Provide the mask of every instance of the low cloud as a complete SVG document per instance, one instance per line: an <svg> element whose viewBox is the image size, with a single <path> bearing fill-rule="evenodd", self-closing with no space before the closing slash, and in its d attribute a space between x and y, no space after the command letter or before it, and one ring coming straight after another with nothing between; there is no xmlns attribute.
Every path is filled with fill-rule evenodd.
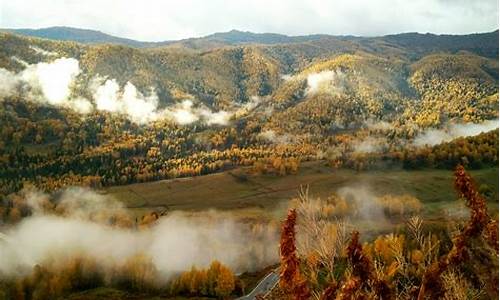
<svg viewBox="0 0 500 300"><path fill-rule="evenodd" d="M23 61L19 61L27 67L22 71L16 74L0 67L0 97L12 96L20 93L33 100L52 105L69 108L84 113L90 112L92 106L89 100L80 97L76 98L71 98L71 88L76 78L81 73L77 59L71 58L58 58L51 62L41 62L37 64L28 64Z"/></svg>
<svg viewBox="0 0 500 300"><path fill-rule="evenodd" d="M16 94L20 84L20 78L13 73L5 69L1 68L0 69L0 97L12 96L12 95Z"/></svg>
<svg viewBox="0 0 500 300"><path fill-rule="evenodd" d="M391 124L385 121L378 121L371 119L369 119L364 122L364 123L367 128L371 130L387 131L388 130L394 129L394 126Z"/></svg>
<svg viewBox="0 0 500 300"><path fill-rule="evenodd" d="M21 79L30 84L34 88L41 91L49 104L54 105L62 105L68 100L71 92L71 85L80 72L78 60L71 58L59 58L49 63L42 62L37 64L27 66L27 68L20 73Z"/></svg>
<svg viewBox="0 0 500 300"><path fill-rule="evenodd" d="M32 100L55 106L68 108L82 114L87 114L93 111L100 111L124 115L134 122L140 124L145 124L164 119L169 119L181 125L185 125L197 122L202 122L208 125L227 125L232 118L243 116L258 106L263 99L254 95L247 103L236 105L230 110L213 111L202 103L198 103L191 99L185 99L178 103L165 107L161 107L158 95L152 87L147 93L142 93L131 82L127 82L124 86L120 86L116 79L96 76L92 79L88 88L92 98L88 99L72 95L72 87L77 85L77 78L81 73L78 60L71 58L58 58L51 62L43 62L36 64L28 64L24 61L18 60L26 67L23 71L16 73L0 68L0 97L6 97L21 94ZM41 53L42 49L32 48Z"/></svg>
<svg viewBox="0 0 500 300"><path fill-rule="evenodd" d="M337 192L338 195L343 198L349 203L355 207L355 217L371 222L381 222L379 223L387 222L386 215L385 217L383 209L377 202L377 197L369 187L361 184L357 186L348 186L340 188Z"/></svg>
<svg viewBox="0 0 500 300"><path fill-rule="evenodd" d="M144 229L124 228L110 226L108 221L128 213L122 204L106 196L99 195L87 189L73 188L64 192L56 201L55 213L45 210L49 196L39 192L27 194L27 200L34 213L4 232L0 237L0 274L14 276L24 274L31 271L34 265L57 259L70 258L77 255L93 259L104 269L123 264L135 255L147 255L165 279L182 271L190 270L191 266L206 267L214 260L218 260L227 265L235 272L250 270L274 263L278 260L275 246L278 242L278 228L267 225L259 228L247 223L242 223L226 214L214 211L194 214L175 212L161 218L149 227Z"/></svg>
<svg viewBox="0 0 500 300"><path fill-rule="evenodd" d="M167 116L169 116L179 124L184 125L193 123L201 120L202 121L209 125L213 125L215 124L222 125L226 125L229 121L232 116L232 114L226 111L222 111L213 112L201 104L197 108L192 100L183 100L183 101L166 109L164 112Z"/></svg>
<svg viewBox="0 0 500 300"><path fill-rule="evenodd" d="M381 152L386 144L387 144L387 140L382 138L366 137L368 138L362 139L364 140L355 141L353 145L355 154L356 153L368 153Z"/></svg>
<svg viewBox="0 0 500 300"><path fill-rule="evenodd" d="M265 130L258 134L258 138L259 138L265 141L275 144L288 144L292 143L296 140L294 136L285 133L279 134L274 131L269 129L270 130Z"/></svg>
<svg viewBox="0 0 500 300"><path fill-rule="evenodd" d="M199 116L193 111L193 102L190 100L184 100L179 104L172 108L170 112L172 117L176 120L176 122L182 125L189 124L195 122L199 120Z"/></svg>
<svg viewBox="0 0 500 300"><path fill-rule="evenodd" d="M40 54L44 56L57 56L58 54L56 52L48 51L38 47L34 46L29 46L29 48L33 50L35 53Z"/></svg>
<svg viewBox="0 0 500 300"><path fill-rule="evenodd" d="M415 138L414 143L416 146L420 146L429 145L431 146L450 141L456 138L461 137L474 136L484 132L490 131L495 129L499 127L499 119L493 120L487 120L481 123L452 124L443 129L430 129L426 130Z"/></svg>
<svg viewBox="0 0 500 300"><path fill-rule="evenodd" d="M145 124L159 119L161 113L158 107L159 101L156 94L152 89L148 96L143 95L132 83L127 82L121 91L119 84L113 79L108 79L102 84L96 87L93 94L97 110L123 114L127 116L133 121L140 124Z"/></svg>
<svg viewBox="0 0 500 300"><path fill-rule="evenodd" d="M344 91L345 87L345 74L339 70L330 70L326 71L321 71L323 72L309 74L307 77L307 87L306 94L313 94L321 92L328 93L340 93Z"/></svg>

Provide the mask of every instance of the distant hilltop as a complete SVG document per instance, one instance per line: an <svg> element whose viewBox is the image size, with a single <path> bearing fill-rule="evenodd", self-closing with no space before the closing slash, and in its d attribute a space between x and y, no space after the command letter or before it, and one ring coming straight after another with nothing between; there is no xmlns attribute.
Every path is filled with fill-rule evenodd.
<svg viewBox="0 0 500 300"><path fill-rule="evenodd" d="M60 26L41 28L42 29L0 29L2 31L21 35L55 40L70 41L86 44L116 44L139 48L150 47L172 46L199 49L211 49L220 47L247 44L262 44L266 45L310 42L322 40L330 41L335 40L359 42L378 40L398 44L405 47L441 48L448 51L453 51L453 48L468 49L475 53L474 49L488 47L490 43L493 48L498 48L498 30L492 32L463 35L445 35L413 33L405 33L389 35L378 37L359 37L350 35L338 36L323 34L317 34L298 36L291 36L274 33L257 33L235 30L211 34L203 37L178 40L169 40L158 42L139 41L110 35L100 31ZM491 57L498 55L498 53L482 53Z"/></svg>

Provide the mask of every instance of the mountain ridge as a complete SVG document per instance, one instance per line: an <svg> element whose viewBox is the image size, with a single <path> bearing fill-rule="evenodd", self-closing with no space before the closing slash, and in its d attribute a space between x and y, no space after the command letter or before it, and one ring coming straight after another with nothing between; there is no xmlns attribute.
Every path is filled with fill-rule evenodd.
<svg viewBox="0 0 500 300"><path fill-rule="evenodd" d="M2 31L25 36L49 39L51 40L72 41L87 44L94 44L107 43L138 47L144 47L149 44L155 44L155 42L145 42L111 35L98 30L86 29L63 26L55 26L36 29L26 28L12 29L8 28L4 29L0 29Z"/></svg>
<svg viewBox="0 0 500 300"><path fill-rule="evenodd" d="M410 32L369 37L349 35L340 35L318 34L292 36L276 33L256 33L248 31L243 31L234 29L226 32L218 32L200 37L196 37L177 40L168 40L156 42L135 40L112 35L96 30L62 26L49 27L36 29L26 28L12 29L6 28L0 30L1 31L25 36L43 38L52 40L71 41L78 42L84 44L114 44L141 48L171 46L183 46L187 48L202 49L209 49L224 46L229 46L249 44L261 44L268 45L279 44L300 43L316 41L323 39L332 39L348 41L354 41L369 42L375 40L381 40L401 43L403 45L419 43L426 40L426 46L437 40L448 40L453 41L459 40L463 37L477 37L483 40L489 40L491 35L496 35L498 41L498 29L494 31L488 32L458 35L452 34L442 34Z"/></svg>

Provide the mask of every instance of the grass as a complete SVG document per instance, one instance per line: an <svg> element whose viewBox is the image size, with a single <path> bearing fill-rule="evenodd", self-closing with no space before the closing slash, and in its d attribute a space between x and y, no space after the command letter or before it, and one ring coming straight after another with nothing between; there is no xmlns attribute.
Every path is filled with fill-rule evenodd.
<svg viewBox="0 0 500 300"><path fill-rule="evenodd" d="M452 210L459 205L453 186L453 174L451 170L428 169L411 171L399 169L377 170L359 172L347 169L333 169L326 166L322 161L303 163L298 174L280 177L272 175L254 175L249 168L242 168L210 175L127 185L107 188L102 191L116 198L138 214L153 210L180 210L197 211L210 209L229 210L236 214L240 212L245 215L253 215L257 217L272 216L278 210L285 207L290 199L296 196L300 186L308 185L312 196L326 197L340 188L347 186L367 186L375 195L392 194L409 194L418 198L424 205L426 215L437 215L447 209ZM488 198L492 208L498 212L498 167L469 171L479 184L485 184L494 191Z"/></svg>
<svg viewBox="0 0 500 300"><path fill-rule="evenodd" d="M424 205L424 219L431 224L447 220L443 217L446 212L459 214L464 206L457 199L453 186L453 171L430 169L409 171L400 169L365 171L361 172L345 169L335 170L325 166L322 161L304 163L298 174L281 177L270 175L253 175L250 168L241 168L230 171L204 176L112 187L102 190L103 193L108 194L124 202L130 209L138 214L157 209L165 209L190 211L195 215L200 211L213 208L230 215L252 220L273 219L282 219L289 200L296 196L301 185L309 185L310 194L314 196L325 197L345 186L365 186L372 190L374 194L410 194L421 200ZM99 299L176 299L180 300L209 298L187 298L179 297L169 298L157 297L103 287L71 294L67 299L76 300ZM367 221L355 223L356 229L363 231L363 238L368 239L377 235L381 232L391 231L395 228L401 227L401 220L391 220L391 223ZM469 171L479 185L486 185L493 191L498 191L498 168L487 168ZM246 273L239 275L246 287L246 292L252 289L258 282L273 266L254 273ZM495 214L498 214L498 192L494 192L488 196L489 203Z"/></svg>

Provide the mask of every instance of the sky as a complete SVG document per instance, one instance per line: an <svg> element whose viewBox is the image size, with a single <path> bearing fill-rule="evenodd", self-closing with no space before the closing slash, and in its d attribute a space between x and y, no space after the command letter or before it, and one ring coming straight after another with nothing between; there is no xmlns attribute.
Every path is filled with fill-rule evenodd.
<svg viewBox="0 0 500 300"><path fill-rule="evenodd" d="M204 36L212 33L229 31L233 29L256 32L270 32L290 35L321 34L369 36L406 32L461 34L492 31L498 29L498 0L225 0L49 0L0 0L0 28L41 28L53 26L67 26L97 30L114 35L144 41L161 41Z"/></svg>

